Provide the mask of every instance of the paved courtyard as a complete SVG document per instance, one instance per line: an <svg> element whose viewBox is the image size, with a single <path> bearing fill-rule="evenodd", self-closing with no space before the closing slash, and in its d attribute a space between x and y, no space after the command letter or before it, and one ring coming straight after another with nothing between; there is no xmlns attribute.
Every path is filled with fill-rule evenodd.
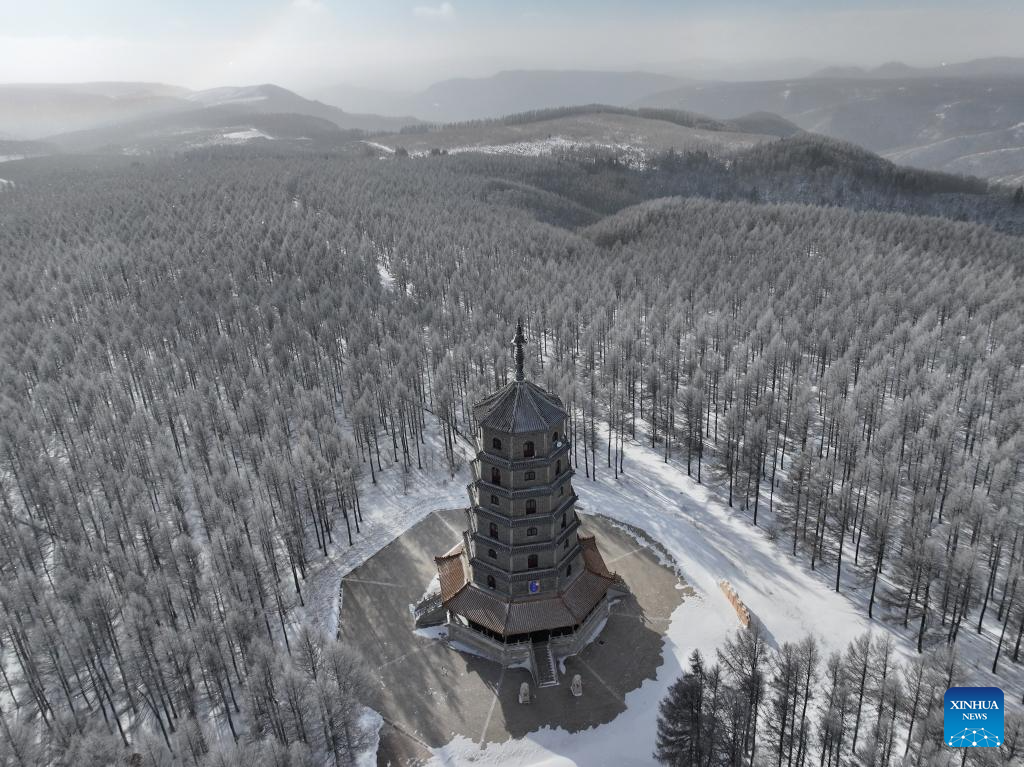
<svg viewBox="0 0 1024 767"><path fill-rule="evenodd" d="M527 669L503 669L488 660L451 649L445 642L414 633L410 606L420 599L436 572L432 558L459 542L466 517L461 509L433 513L344 578L338 638L361 653L376 684L373 706L384 718L378 757L379 765L405 765L423 763L431 757L429 748L442 746L460 734L482 745L519 738L546 725L576 731L609 722L623 711L625 695L653 677L662 662L662 641L672 612L690 592L674 571L660 564L657 555L616 523L600 515L583 515L584 529L595 534L608 568L621 574L633 593L613 605L611 615L601 635L579 655L565 660L559 686L537 689ZM528 706L517 703L519 684L529 681L534 698ZM583 678L583 697L573 698L568 684L576 672Z"/></svg>

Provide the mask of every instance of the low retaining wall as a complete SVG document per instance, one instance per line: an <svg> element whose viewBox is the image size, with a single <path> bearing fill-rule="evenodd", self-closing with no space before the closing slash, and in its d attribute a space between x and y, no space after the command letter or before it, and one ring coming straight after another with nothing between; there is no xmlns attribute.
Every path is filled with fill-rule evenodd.
<svg viewBox="0 0 1024 767"><path fill-rule="evenodd" d="M501 643L454 620L448 620L448 642L457 642L467 648L472 652L505 666L525 666L536 681L538 676L531 642L527 641L510 644ZM612 600L606 597L597 605L577 631L570 635L554 637L549 640L549 645L556 661L579 653L589 644L596 639L609 615Z"/></svg>
<svg viewBox="0 0 1024 767"><path fill-rule="evenodd" d="M597 637L604 622L610 613L611 600L606 597L602 599L576 632L571 635L552 638L549 643L556 660L578 654L591 642Z"/></svg>
<svg viewBox="0 0 1024 767"><path fill-rule="evenodd" d="M533 658L531 650L531 643L527 641L513 644L506 644L499 642L455 621L448 621L448 641L456 641L466 646L476 653L505 666L528 664L533 672Z"/></svg>

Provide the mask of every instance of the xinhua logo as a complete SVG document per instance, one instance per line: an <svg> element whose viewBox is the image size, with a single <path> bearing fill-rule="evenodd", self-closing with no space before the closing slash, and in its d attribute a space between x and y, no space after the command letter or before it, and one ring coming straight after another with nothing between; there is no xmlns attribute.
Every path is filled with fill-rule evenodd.
<svg viewBox="0 0 1024 767"><path fill-rule="evenodd" d="M1004 694L1001 689L994 687L954 687L947 690L944 697L944 741L947 746L956 747L997 747L1003 744L1004 730Z"/></svg>

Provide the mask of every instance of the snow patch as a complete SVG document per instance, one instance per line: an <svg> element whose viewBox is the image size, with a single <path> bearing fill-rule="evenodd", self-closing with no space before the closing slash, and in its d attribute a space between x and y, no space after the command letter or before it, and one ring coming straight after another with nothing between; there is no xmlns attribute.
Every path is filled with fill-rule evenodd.
<svg viewBox="0 0 1024 767"><path fill-rule="evenodd" d="M230 142L244 142L260 138L273 140L273 137L255 128L246 128L248 129L239 130L221 134L222 138Z"/></svg>
<svg viewBox="0 0 1024 767"><path fill-rule="evenodd" d="M452 147L447 150L449 154L469 153L498 154L526 157L536 157L549 155L557 152L584 149L602 149L611 151L632 167L642 168L646 166L648 154L644 148L625 143L605 143L587 140L578 140L560 136L553 136L543 139L496 144L485 144L467 145ZM425 157L431 153L427 150L417 150L409 153L414 157Z"/></svg>
<svg viewBox="0 0 1024 767"><path fill-rule="evenodd" d="M419 603L436 594L440 593L440 583L439 574L435 573L425 590L419 601Z"/></svg>
<svg viewBox="0 0 1024 767"><path fill-rule="evenodd" d="M208 106L227 104L253 103L267 100L267 96L251 88L246 87L242 88L222 87L202 91L187 95L187 100L199 103Z"/></svg>
<svg viewBox="0 0 1024 767"><path fill-rule="evenodd" d="M379 261L377 267L381 285L386 290L391 290L394 284L395 280L394 276L384 263Z"/></svg>
<svg viewBox="0 0 1024 767"><path fill-rule="evenodd" d="M376 141L361 141L368 146L373 146L377 150L384 153L386 155L394 155L394 147L385 145Z"/></svg>
<svg viewBox="0 0 1024 767"><path fill-rule="evenodd" d="M356 758L356 767L374 767L377 763L377 755L380 739L380 730L383 724L383 717L373 709L365 707L357 723L360 728L372 733L372 741Z"/></svg>
<svg viewBox="0 0 1024 767"><path fill-rule="evenodd" d="M414 629L414 634L423 638L433 640L445 640L448 636L448 631L447 626L442 624L443 625Z"/></svg>

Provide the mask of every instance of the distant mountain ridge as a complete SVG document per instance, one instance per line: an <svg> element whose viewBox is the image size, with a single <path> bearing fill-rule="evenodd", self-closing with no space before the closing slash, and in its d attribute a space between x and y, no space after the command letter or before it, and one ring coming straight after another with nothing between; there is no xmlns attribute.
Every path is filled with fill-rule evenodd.
<svg viewBox="0 0 1024 767"><path fill-rule="evenodd" d="M621 161L633 167L647 167L652 158L668 152L731 152L800 132L799 128L774 115L754 115L728 122L711 119L699 114L665 109L632 109L609 105L588 105L536 110L489 120L475 120L436 126L422 125L398 134L381 135L366 143L368 147L387 154L475 153L538 156L565 152L588 151Z"/></svg>
<svg viewBox="0 0 1024 767"><path fill-rule="evenodd" d="M778 137L790 137L803 131L797 125L775 114L764 112L753 113L730 120L717 120L701 114L679 110L652 108L633 108L595 103L591 104L532 110L490 119L471 120L440 125L426 123L408 128L400 133L407 134L437 134L447 130L471 127L482 128L501 126L524 125L568 117L606 114L636 117L643 119L667 122L683 127L712 131L753 133Z"/></svg>
<svg viewBox="0 0 1024 767"><path fill-rule="evenodd" d="M407 116L391 117L347 112L338 107L302 97L294 92L272 83L253 86L235 87L221 87L190 93L186 98L189 102L206 107L223 107L262 114L297 114L325 119L345 130L359 130L370 131L395 130L420 122L416 118Z"/></svg>
<svg viewBox="0 0 1024 767"><path fill-rule="evenodd" d="M322 148L339 145L364 135L361 131L344 131L330 120L306 114L270 112L241 112L229 105L214 105L207 108L146 117L120 123L61 134L52 137L48 140L58 151L75 153L108 152L133 155L164 154L215 145L241 144L258 141Z"/></svg>
<svg viewBox="0 0 1024 767"><path fill-rule="evenodd" d="M61 147L171 146L173 135L161 136L161 130L217 137L264 133L270 115L282 136L299 139L304 132L338 139L319 119L341 131L396 132L413 125L461 123L599 103L612 108L687 112L728 124L730 132L785 137L804 130L852 142L894 160L926 169L979 176L1015 185L1024 181L1024 58L992 57L934 67L914 67L898 61L871 68L825 67L810 77L760 81L700 81L646 71L512 70L481 78L456 78L439 82L417 93L388 93L344 86L319 90L314 100L273 84L228 86L195 91L159 83L126 82L0 85L0 137L12 140L43 140ZM660 144L666 134L665 128L654 126ZM614 134L618 143L629 143L622 132Z"/></svg>
<svg viewBox="0 0 1024 767"><path fill-rule="evenodd" d="M980 176L1016 185L1024 179L1024 77L939 77L933 75L908 77L825 77L763 82L688 84L639 100L635 106L686 110L728 120L756 110L778 114L806 130L851 142L899 162L933 170Z"/></svg>
<svg viewBox="0 0 1024 767"><path fill-rule="evenodd" d="M343 130L355 129L369 131L395 130L418 121L414 118L350 113L339 108L308 99L279 86L268 84L193 91L163 84L126 82L120 83L46 84L22 84L0 85L0 134L16 139L42 139L69 133L105 128L144 119L199 111L215 107L241 114L295 114L327 120Z"/></svg>
<svg viewBox="0 0 1024 767"><path fill-rule="evenodd" d="M491 118L543 109L591 104L626 106L644 97L678 86L689 81L675 76L636 71L538 70L511 70L480 78L455 78L435 83L419 93L389 93L342 86L317 91L316 96L329 103L342 104L356 104L361 108L371 107L386 114L411 114L427 122L448 123Z"/></svg>
<svg viewBox="0 0 1024 767"><path fill-rule="evenodd" d="M932 67L916 67L897 61L886 63L874 68L866 68L854 66L832 66L823 68L811 74L807 79L893 79L917 77L984 78L1011 78L1024 77L1024 58L1012 57L990 57Z"/></svg>

